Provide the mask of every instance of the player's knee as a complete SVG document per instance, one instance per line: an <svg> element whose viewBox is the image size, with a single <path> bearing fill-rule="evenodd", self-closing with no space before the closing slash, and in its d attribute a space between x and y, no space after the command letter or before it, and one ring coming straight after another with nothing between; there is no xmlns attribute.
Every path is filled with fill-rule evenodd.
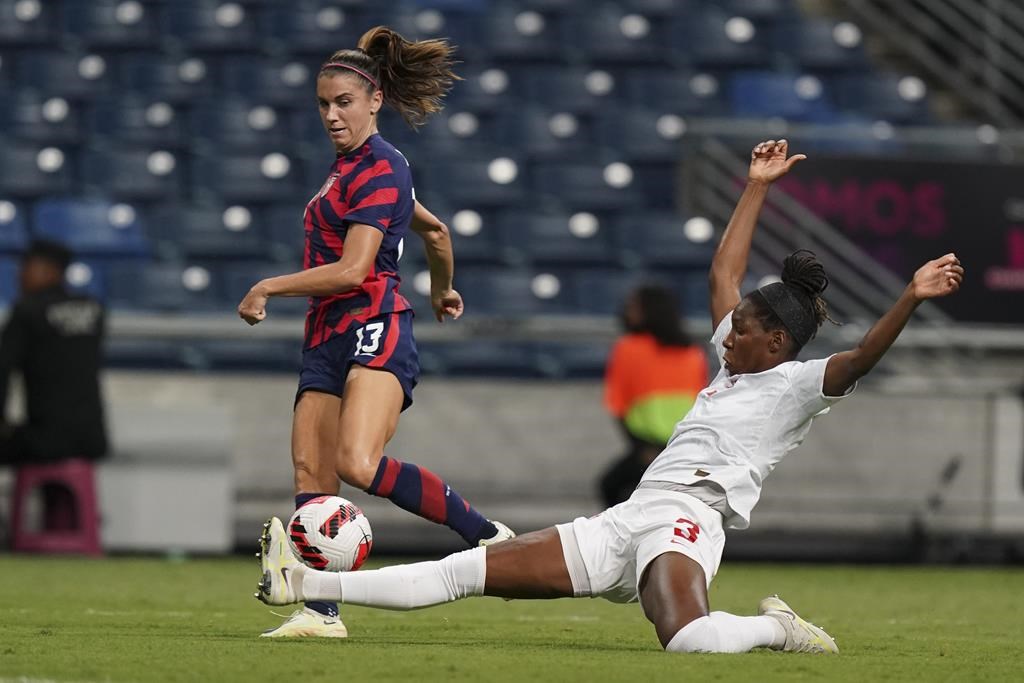
<svg viewBox="0 0 1024 683"><path fill-rule="evenodd" d="M340 449L337 465L337 475L348 485L364 490L370 488L375 477L380 458L368 457L364 451L344 447Z"/></svg>
<svg viewBox="0 0 1024 683"><path fill-rule="evenodd" d="M717 625L707 616L703 616L689 622L677 631L673 637L666 642L662 642L663 646L667 652L717 652L721 650L720 636Z"/></svg>

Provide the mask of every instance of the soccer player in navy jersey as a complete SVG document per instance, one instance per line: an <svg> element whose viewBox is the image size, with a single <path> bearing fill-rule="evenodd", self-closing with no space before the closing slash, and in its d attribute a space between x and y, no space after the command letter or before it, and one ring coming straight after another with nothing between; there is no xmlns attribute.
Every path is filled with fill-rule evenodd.
<svg viewBox="0 0 1024 683"><path fill-rule="evenodd" d="M377 115L383 105L393 106L412 127L442 108L441 101L455 77L451 69L453 49L445 40L410 42L386 27L375 27L362 36L356 49L336 52L320 68L316 94L322 122L338 155L322 187L306 206L303 271L257 282L237 308L240 316L252 326L265 318L268 298L284 296L309 297L303 358L293 420L292 455L295 473L296 508L319 496L337 494L338 479L432 521L450 526L471 546L486 545L515 536L505 525L485 518L435 474L425 468L384 456L384 448L396 430L400 413L410 406L419 371L410 304L399 292L398 264L403 239L410 228L424 240L430 270L432 307L438 321L461 316L464 302L453 286L453 251L446 226L415 200L410 169L406 158L377 132ZM347 631L333 602L308 602L282 625L263 634L269 637L302 636L346 637Z"/></svg>

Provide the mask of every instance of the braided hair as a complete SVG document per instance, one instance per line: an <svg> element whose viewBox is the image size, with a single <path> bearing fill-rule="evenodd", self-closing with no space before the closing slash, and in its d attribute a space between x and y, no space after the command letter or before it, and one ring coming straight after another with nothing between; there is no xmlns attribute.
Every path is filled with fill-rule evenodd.
<svg viewBox="0 0 1024 683"><path fill-rule="evenodd" d="M786 330L794 342L794 354L814 337L819 327L829 318L826 303L822 296L829 283L824 267L813 252L802 248L784 259L780 282L771 284L754 291L748 297L755 310L755 316L766 331L780 329Z"/></svg>

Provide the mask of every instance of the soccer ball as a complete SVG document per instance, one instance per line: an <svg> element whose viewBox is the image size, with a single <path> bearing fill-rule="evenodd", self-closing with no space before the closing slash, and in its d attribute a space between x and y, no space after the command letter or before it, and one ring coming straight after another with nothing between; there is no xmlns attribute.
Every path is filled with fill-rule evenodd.
<svg viewBox="0 0 1024 683"><path fill-rule="evenodd" d="M287 531L292 552L306 565L319 570L336 572L356 570L364 563L372 548L372 533L369 521L358 507L346 499L336 496L320 496L309 501L298 509L289 521Z"/></svg>

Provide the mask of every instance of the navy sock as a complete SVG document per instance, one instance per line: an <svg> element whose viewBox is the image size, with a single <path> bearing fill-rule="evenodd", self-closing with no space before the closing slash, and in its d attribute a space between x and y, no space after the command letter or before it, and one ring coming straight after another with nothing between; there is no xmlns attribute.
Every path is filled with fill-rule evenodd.
<svg viewBox="0 0 1024 683"><path fill-rule="evenodd" d="M456 532L471 546L477 546L480 540L495 536L497 528L435 474L425 468L383 456L372 484L366 491L372 495L387 498L403 509L436 523L444 524Z"/></svg>
<svg viewBox="0 0 1024 683"><path fill-rule="evenodd" d="M306 607L328 617L337 617L339 614L337 603L324 601L312 601L304 603ZM329 496L335 494L323 493L301 493L295 495L295 506L297 510L311 500L323 496Z"/></svg>

